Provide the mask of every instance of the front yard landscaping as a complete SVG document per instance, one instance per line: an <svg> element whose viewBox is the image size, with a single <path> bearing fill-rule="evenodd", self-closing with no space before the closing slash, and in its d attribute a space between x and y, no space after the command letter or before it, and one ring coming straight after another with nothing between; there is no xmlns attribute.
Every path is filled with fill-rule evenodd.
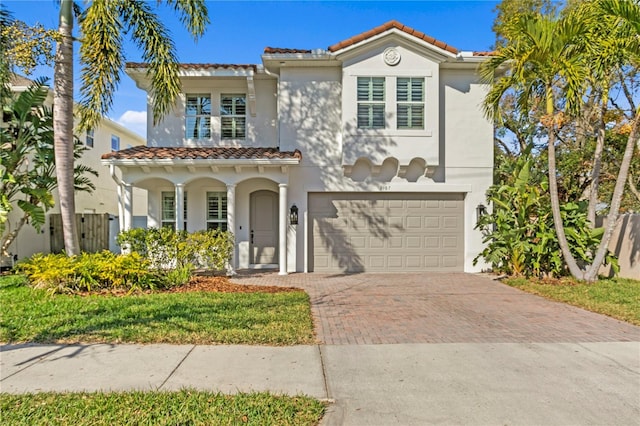
<svg viewBox="0 0 640 426"><path fill-rule="evenodd" d="M0 410L3 424L12 425L55 424L60 425L111 425L115 424L162 425L317 425L324 412L325 405L314 399L302 396L278 396L265 393L226 395L218 393L185 389L177 392L42 393L19 395L0 394Z"/></svg>
<svg viewBox="0 0 640 426"><path fill-rule="evenodd" d="M0 323L0 341L10 343L27 342L50 343L162 343L185 344L244 344L289 345L315 343L308 296L304 291L296 289L232 285L225 277L195 278L190 285L162 291L149 291L130 294L53 294L26 286L24 277L14 275L0 277L0 304L3 308Z"/></svg>
<svg viewBox="0 0 640 426"><path fill-rule="evenodd" d="M602 279L592 284L576 281L569 278L545 281L521 278L510 278L503 281L508 285L519 288L530 293L536 294L550 299L566 303L637 325L640 325L640 281L620 278Z"/></svg>

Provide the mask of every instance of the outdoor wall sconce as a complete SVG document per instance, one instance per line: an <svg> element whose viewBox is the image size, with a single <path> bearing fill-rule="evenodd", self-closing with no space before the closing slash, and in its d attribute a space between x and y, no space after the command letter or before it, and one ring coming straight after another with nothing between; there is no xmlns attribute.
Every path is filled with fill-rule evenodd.
<svg viewBox="0 0 640 426"><path fill-rule="evenodd" d="M290 209L289 219L291 225L297 225L298 223L298 207L294 204L293 204Z"/></svg>
<svg viewBox="0 0 640 426"><path fill-rule="evenodd" d="M485 215L487 214L487 210L486 206L481 203L476 207L477 219L478 221Z"/></svg>

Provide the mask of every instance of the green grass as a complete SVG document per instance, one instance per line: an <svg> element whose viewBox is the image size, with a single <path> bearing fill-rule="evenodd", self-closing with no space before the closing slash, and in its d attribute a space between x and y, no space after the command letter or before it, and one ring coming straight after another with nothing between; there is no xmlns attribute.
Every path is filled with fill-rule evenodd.
<svg viewBox="0 0 640 426"><path fill-rule="evenodd" d="M640 281L629 279L604 279L592 284L583 283L570 280L564 280L557 283L547 283L540 281L521 278L513 278L503 281L508 285L519 288L525 291L586 309L595 312L607 315L617 319L640 325Z"/></svg>
<svg viewBox="0 0 640 426"><path fill-rule="evenodd" d="M146 425L317 425L324 412L325 405L314 399L302 396L290 397L259 393L228 395L203 391L184 390L176 392L43 393L19 395L0 394L0 409L3 425L112 425L117 424Z"/></svg>
<svg viewBox="0 0 640 426"><path fill-rule="evenodd" d="M208 292L140 294L123 297L96 295L87 296L71 295L51 295L43 291L24 286L24 279L16 276L0 276L0 304L2 311L0 318L0 341L9 343L28 342L53 343L161 343L184 344L256 344L279 345L308 344L314 342L313 328L308 295L302 291L275 293L218 293Z"/></svg>

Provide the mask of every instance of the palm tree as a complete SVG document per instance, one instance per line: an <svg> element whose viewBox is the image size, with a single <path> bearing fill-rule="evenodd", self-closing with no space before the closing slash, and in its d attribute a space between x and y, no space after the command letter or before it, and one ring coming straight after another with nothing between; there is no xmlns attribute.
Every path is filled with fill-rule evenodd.
<svg viewBox="0 0 640 426"><path fill-rule="evenodd" d="M590 197L597 196L599 172L599 155L604 145L604 122L602 116L608 97L610 75L621 66L638 59L638 41L640 34L640 7L637 3L620 0L600 0L570 11L563 17L554 17L537 14L525 15L514 21L506 30L507 44L498 49L495 57L483 65L481 70L484 78L493 85L484 102L485 112L492 117L500 117L499 102L506 93L513 90L517 95L519 108L525 113L533 110L537 105L543 104L546 114L540 121L546 129L548 138L549 189L555 228L564 260L574 278L595 282L600 267L607 253L608 245L615 226L634 148L638 141L640 116L638 110L633 120L611 203L608 224L591 264L580 267L570 251L560 215L557 182L555 146L557 131L565 119L565 113L576 114L582 105L588 83L593 92L600 92L600 110L596 125L599 130ZM505 70L506 74L494 78Z"/></svg>
<svg viewBox="0 0 640 426"><path fill-rule="evenodd" d="M158 122L169 112L180 89L178 73L178 60L169 31L150 4L143 0L93 0L78 17L81 35L80 55L81 69L81 129L92 129L112 106L113 93L117 87L124 67L123 37L128 33L142 52L144 61L148 62L148 72L150 79L154 123ZM54 115L55 149L61 213L66 254L73 255L80 253L75 223L75 212L73 188L73 70L72 66L73 46L72 34L74 9L72 0L60 0L60 26L61 40L57 46L54 73ZM209 20L205 0L165 0L166 4L173 7L180 17L182 22L196 40L203 35Z"/></svg>
<svg viewBox="0 0 640 426"><path fill-rule="evenodd" d="M75 218L75 202L73 186L73 51L73 40L72 35L73 29L72 0L61 0L59 29L61 40L57 42L54 69L54 97L53 110L54 150L57 167L56 171L64 243L67 255L76 255L80 253L80 249Z"/></svg>
<svg viewBox="0 0 640 426"><path fill-rule="evenodd" d="M581 60L581 45L586 29L584 23L577 19L572 14L562 18L534 13L521 15L518 19L512 20L504 29L506 44L498 49L493 57L483 64L480 71L484 80L492 84L483 104L486 115L495 119L500 119L500 101L508 92L515 92L517 107L526 114L540 105L545 113L540 120L547 133L548 141L548 158L549 188L554 225L563 256L572 275L582 277L583 273L571 253L564 229L560 211L557 180L555 147L557 130L563 125L566 115L576 111L583 93L586 73L586 68ZM559 105L559 90L562 89L562 109Z"/></svg>
<svg viewBox="0 0 640 426"><path fill-rule="evenodd" d="M597 14L599 21L606 20L616 26L613 32L613 37L607 38L600 34L598 40L605 40L604 48L599 58L594 58L596 63L602 66L608 65L612 54L622 59L616 66L624 65L636 67L640 58L640 6L637 1L611 0L600 0L597 4L599 9ZM599 268L606 254L609 242L615 229L624 190L626 185L633 153L640 140L640 108L636 108L635 115L631 121L629 133L618 175L614 189L607 219L607 225L598 249L591 264L587 269L583 279L591 281L596 279Z"/></svg>

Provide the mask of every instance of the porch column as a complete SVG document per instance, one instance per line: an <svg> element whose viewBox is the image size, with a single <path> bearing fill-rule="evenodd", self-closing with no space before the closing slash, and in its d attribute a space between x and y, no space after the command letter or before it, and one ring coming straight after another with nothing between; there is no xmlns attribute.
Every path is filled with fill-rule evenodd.
<svg viewBox="0 0 640 426"><path fill-rule="evenodd" d="M175 214L176 222L176 230L184 230L184 183L175 184L175 188L176 210Z"/></svg>
<svg viewBox="0 0 640 426"><path fill-rule="evenodd" d="M287 206L287 184L279 184L279 275L287 275L287 241L286 237L287 233L287 215L288 211Z"/></svg>
<svg viewBox="0 0 640 426"><path fill-rule="evenodd" d="M121 229L124 228L123 230L129 230L132 228L133 216L133 188L132 184L123 183L122 187L123 197L122 196L123 204L123 220L121 225Z"/></svg>
<svg viewBox="0 0 640 426"><path fill-rule="evenodd" d="M124 219L124 194L123 185L119 182L116 187L117 191L118 211L119 228L119 232L123 232L125 230Z"/></svg>
<svg viewBox="0 0 640 426"><path fill-rule="evenodd" d="M227 275L235 275L236 259L235 229L235 184L227 184L227 230L233 234L234 242L234 246L229 264L227 268Z"/></svg>

